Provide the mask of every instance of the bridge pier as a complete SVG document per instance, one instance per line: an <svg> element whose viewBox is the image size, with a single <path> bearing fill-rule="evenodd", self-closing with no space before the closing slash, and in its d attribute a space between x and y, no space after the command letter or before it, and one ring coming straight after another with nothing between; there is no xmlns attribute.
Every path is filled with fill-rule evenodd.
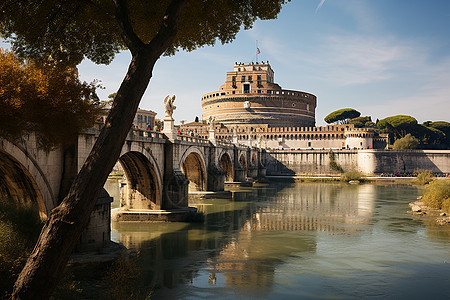
<svg viewBox="0 0 450 300"><path fill-rule="evenodd" d="M245 168L235 168L235 172L234 181L237 182L242 182L246 181L247 177L247 169Z"/></svg>
<svg viewBox="0 0 450 300"><path fill-rule="evenodd" d="M208 182L207 191L212 191L214 192L219 191L224 191L225 173L221 168L214 164L211 164L208 169Z"/></svg>
<svg viewBox="0 0 450 300"><path fill-rule="evenodd" d="M83 232L77 245L74 252L78 253L83 252L87 252L100 251L111 243L111 203L113 202L113 198L109 196L108 192L103 188L99 196L96 204L90 216L90 219L87 228Z"/></svg>

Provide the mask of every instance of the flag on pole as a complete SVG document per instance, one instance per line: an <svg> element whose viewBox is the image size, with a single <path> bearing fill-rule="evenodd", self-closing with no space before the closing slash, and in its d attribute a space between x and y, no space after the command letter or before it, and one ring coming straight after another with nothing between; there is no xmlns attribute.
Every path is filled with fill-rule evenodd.
<svg viewBox="0 0 450 300"><path fill-rule="evenodd" d="M261 49L257 48L257 54L260 54L260 50Z"/></svg>

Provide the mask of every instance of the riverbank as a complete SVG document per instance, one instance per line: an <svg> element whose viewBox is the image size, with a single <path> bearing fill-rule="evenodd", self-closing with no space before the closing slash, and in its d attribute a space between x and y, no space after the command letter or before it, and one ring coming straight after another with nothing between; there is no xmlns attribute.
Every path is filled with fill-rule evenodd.
<svg viewBox="0 0 450 300"><path fill-rule="evenodd" d="M435 220L435 222L441 225L449 225L450 223L450 216L445 212L441 210L432 208L428 206L425 205L423 201L419 200L414 202L409 203L410 208L411 206L411 211L407 211L409 213L416 216L420 216L427 219L431 219Z"/></svg>
<svg viewBox="0 0 450 300"><path fill-rule="evenodd" d="M300 176L266 176L266 178L272 181L281 181L302 182L341 182L341 176L321 176L305 175ZM412 182L416 177L391 177L373 176L364 177L364 182L374 182L372 183L380 182L397 183L408 184Z"/></svg>

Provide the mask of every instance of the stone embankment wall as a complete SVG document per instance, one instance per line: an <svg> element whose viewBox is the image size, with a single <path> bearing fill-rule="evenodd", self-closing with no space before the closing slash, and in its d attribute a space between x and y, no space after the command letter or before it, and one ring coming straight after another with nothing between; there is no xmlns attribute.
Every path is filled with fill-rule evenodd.
<svg viewBox="0 0 450 300"><path fill-rule="evenodd" d="M368 174L395 173L411 173L417 170L430 170L433 172L450 173L450 150L340 150L297 150L272 150L265 153L266 156L264 162L267 169L267 175L337 175L341 173L330 166L330 162L334 160L337 165L341 167L343 172L356 170Z"/></svg>

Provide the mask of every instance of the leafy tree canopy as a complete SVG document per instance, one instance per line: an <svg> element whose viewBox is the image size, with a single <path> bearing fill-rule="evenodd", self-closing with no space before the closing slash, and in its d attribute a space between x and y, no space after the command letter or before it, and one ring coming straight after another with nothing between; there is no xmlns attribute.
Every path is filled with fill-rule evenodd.
<svg viewBox="0 0 450 300"><path fill-rule="evenodd" d="M429 122L424 122L424 125L431 128L437 129L444 133L445 135L444 140L443 138L444 143L446 143L450 148L450 123L445 121L433 121L435 122L427 121Z"/></svg>
<svg viewBox="0 0 450 300"><path fill-rule="evenodd" d="M395 115L397 116L392 116L385 118L381 120L377 123L378 128L382 129L386 128L390 126L394 128L400 128L398 129L408 128L418 123L416 119L410 116L404 115Z"/></svg>
<svg viewBox="0 0 450 300"><path fill-rule="evenodd" d="M417 149L420 143L418 139L410 134L407 134L405 137L398 139L394 142L393 148L396 149Z"/></svg>
<svg viewBox="0 0 450 300"><path fill-rule="evenodd" d="M364 116L362 117L358 117L350 119L348 123L350 124L354 124L356 128L361 128L366 127L366 123L371 122L371 117L369 116Z"/></svg>
<svg viewBox="0 0 450 300"><path fill-rule="evenodd" d="M361 114L360 112L354 109L350 108L345 108L343 109L337 110L331 113L324 118L325 122L329 123L328 124L336 122L340 122L345 123L347 120L355 118L360 116Z"/></svg>
<svg viewBox="0 0 450 300"><path fill-rule="evenodd" d="M95 0L91 1L81 0L64 1L56 0L30 0L26 1L6 0L0 7L0 34L11 42L15 51L22 57L45 59L50 56L56 61L71 65L78 65L85 57L96 63L108 64L120 50L126 49L125 42L120 34L119 26L115 18L115 8L112 0ZM233 40L240 29L250 29L256 19L274 19L288 0L262 0L258 1L250 0L190 0L183 10L178 23L178 31L173 42L165 52L166 56L173 54L179 49L190 51L206 45L214 45L218 40L222 43L227 43ZM163 21L164 14L170 2L169 0L154 1L142 0L127 0L128 16L135 34L137 43L149 43L157 33Z"/></svg>
<svg viewBox="0 0 450 300"><path fill-rule="evenodd" d="M364 125L364 127L369 128L375 128L376 126L376 124L374 122L370 121L366 122Z"/></svg>
<svg viewBox="0 0 450 300"><path fill-rule="evenodd" d="M445 134L441 131L435 128L426 126L421 124L418 124L412 128L411 133L422 141L423 143L428 144L438 144L442 143L445 138Z"/></svg>
<svg viewBox="0 0 450 300"><path fill-rule="evenodd" d="M417 125L417 120L411 116L403 115L395 115L397 116L392 116L385 118L381 120L377 123L377 127L385 132L391 133L396 138L404 137L404 136L412 131L414 126Z"/></svg>
<svg viewBox="0 0 450 300"><path fill-rule="evenodd" d="M61 144L68 144L82 129L92 126L101 109L96 104L95 84L90 84L79 82L77 68L64 68L48 64L44 67L38 67L31 62L23 63L11 52L0 49L0 137L11 139L18 138L29 132L35 132L40 146L44 148L49 148Z"/></svg>
<svg viewBox="0 0 450 300"><path fill-rule="evenodd" d="M428 121L423 123L425 126L437 129L443 132L447 135L448 134L450 134L450 123L445 121Z"/></svg>

